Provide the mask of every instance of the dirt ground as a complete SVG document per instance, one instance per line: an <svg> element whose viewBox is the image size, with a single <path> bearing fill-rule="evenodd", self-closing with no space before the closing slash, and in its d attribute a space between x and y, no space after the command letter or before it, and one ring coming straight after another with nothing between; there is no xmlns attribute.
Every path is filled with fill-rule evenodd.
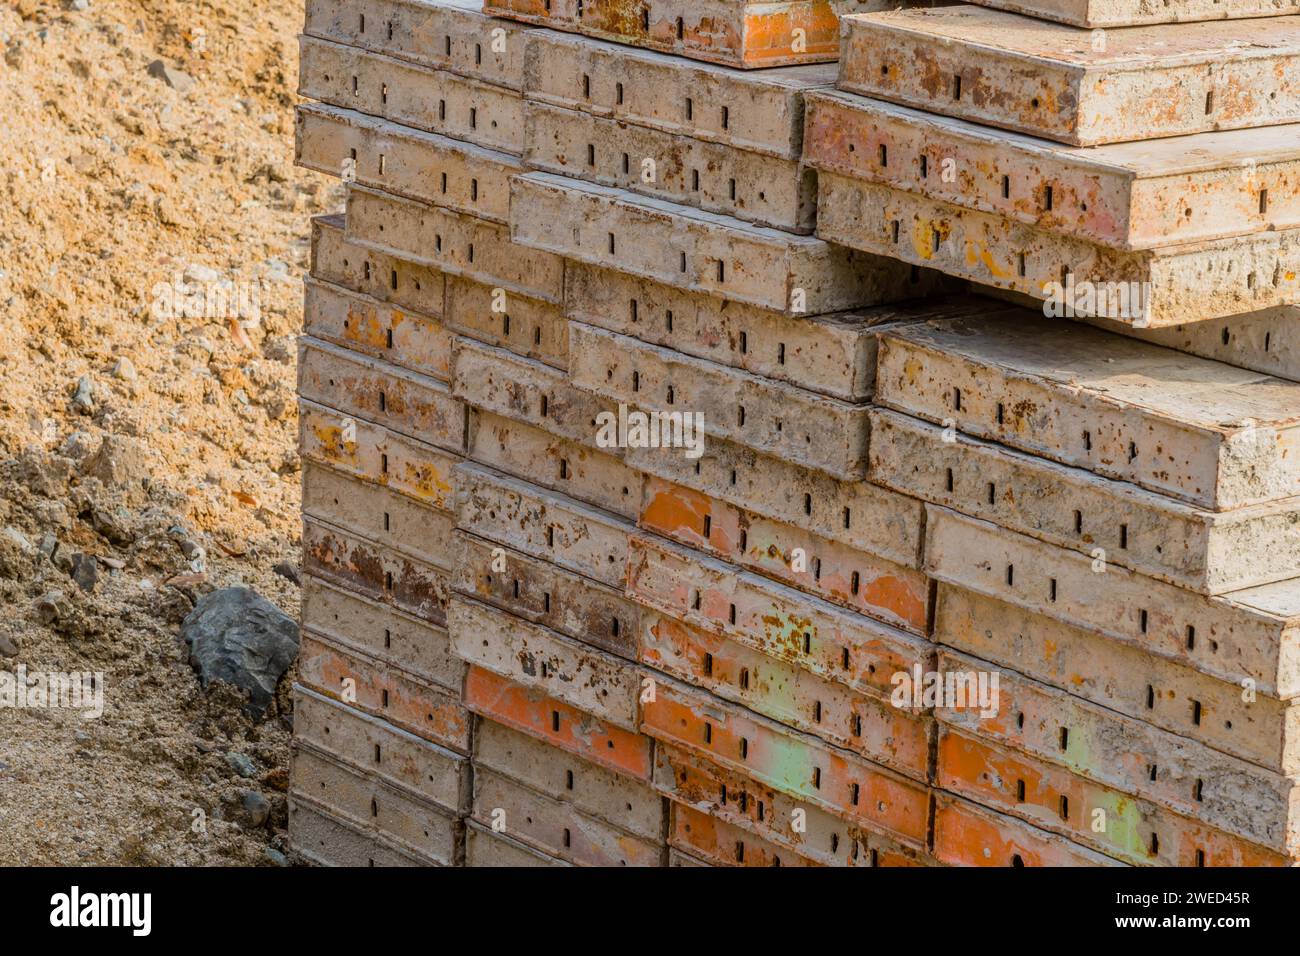
<svg viewBox="0 0 1300 956"><path fill-rule="evenodd" d="M0 864L283 864L288 728L283 707L253 723L229 690L202 691L177 632L196 599L213 588L243 583L296 617L299 534L294 340L301 323L301 274L308 262L308 216L341 208L337 185L291 164L300 0L6 0L0 7L0 127L4 149L0 179L0 672L101 672L105 713L95 720L69 709L0 708Z"/></svg>

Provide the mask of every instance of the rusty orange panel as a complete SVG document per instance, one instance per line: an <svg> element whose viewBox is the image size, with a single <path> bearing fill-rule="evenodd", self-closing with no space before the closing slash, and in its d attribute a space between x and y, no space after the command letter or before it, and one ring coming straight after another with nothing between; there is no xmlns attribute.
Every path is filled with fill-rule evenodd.
<svg viewBox="0 0 1300 956"><path fill-rule="evenodd" d="M465 684L465 702L470 710L543 740L572 753L638 779L649 780L651 771L651 742L649 738L605 723L562 702L476 667L470 667Z"/></svg>
<svg viewBox="0 0 1300 956"><path fill-rule="evenodd" d="M923 573L822 538L795 527L757 516L705 495L661 479L647 477L639 526L755 570L883 621L925 635L931 602L930 583Z"/></svg>
<svg viewBox="0 0 1300 956"><path fill-rule="evenodd" d="M854 692L845 685L828 681L794 664L783 662L723 637L656 614L646 614L639 637L639 656L643 663L794 728L813 735L922 781L928 779L934 720L927 715Z"/></svg>
<svg viewBox="0 0 1300 956"><path fill-rule="evenodd" d="M938 784L945 789L1025 819L1042 828L1060 834L1122 860L1140 865L1194 866L1276 866L1289 864L1284 856L1142 800L1079 777L1065 769L970 738L941 725L938 752Z"/></svg>
<svg viewBox="0 0 1300 956"><path fill-rule="evenodd" d="M785 792L920 848L926 845L930 811L930 788L813 738L666 678L655 681L654 700L642 700L642 729L653 737L682 746L717 763Z"/></svg>
<svg viewBox="0 0 1300 956"><path fill-rule="evenodd" d="M457 694L424 682L364 655L344 651L308 632L303 632L299 658L299 679L302 684L326 696L350 705L428 740L461 752L468 752L470 740L470 717Z"/></svg>
<svg viewBox="0 0 1300 956"><path fill-rule="evenodd" d="M1022 821L943 793L937 793L933 852L940 862L951 865L988 867L1123 866L1120 862L1073 843L1058 835L1041 830Z"/></svg>
<svg viewBox="0 0 1300 956"><path fill-rule="evenodd" d="M672 809L672 824L669 840L671 846L717 865L744 867L779 867L783 866L808 867L821 865L726 821L682 804L673 804Z"/></svg>
<svg viewBox="0 0 1300 956"><path fill-rule="evenodd" d="M804 802L696 755L661 743L655 750L654 786L676 803L684 804L824 865L884 867L930 865L927 856L854 822L849 822L810 803Z"/></svg>
<svg viewBox="0 0 1300 956"><path fill-rule="evenodd" d="M790 0L758 3L749 0L577 0L486 0L482 9L489 14L714 63L750 68L833 61L839 56L839 29L837 11L852 12L876 8L876 4L822 0Z"/></svg>

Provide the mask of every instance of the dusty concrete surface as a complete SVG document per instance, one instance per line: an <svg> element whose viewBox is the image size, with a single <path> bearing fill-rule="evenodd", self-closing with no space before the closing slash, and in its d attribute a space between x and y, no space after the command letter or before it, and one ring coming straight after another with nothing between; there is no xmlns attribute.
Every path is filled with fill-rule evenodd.
<svg viewBox="0 0 1300 956"><path fill-rule="evenodd" d="M104 714L88 721L72 710L0 708L0 864L272 864L283 861L288 730L282 709L251 723L231 693L201 691L178 635L181 620L206 590L243 582L295 617L299 588L274 566L296 566L299 537L293 337L301 324L300 274L307 261L306 216L339 206L332 185L291 165L300 0L93 0L68 4L18 0L0 7L0 69L6 152L0 183L0 603L0 671L103 672ZM234 283L235 308L208 294L203 309L166 309L188 269L188 291L212 292L223 279Z"/></svg>

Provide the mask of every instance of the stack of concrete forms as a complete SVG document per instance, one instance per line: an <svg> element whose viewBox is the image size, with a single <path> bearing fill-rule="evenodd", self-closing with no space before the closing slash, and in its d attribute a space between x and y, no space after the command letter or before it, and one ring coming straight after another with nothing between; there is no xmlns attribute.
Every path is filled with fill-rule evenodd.
<svg viewBox="0 0 1300 956"><path fill-rule="evenodd" d="M325 864L612 865L986 865L1284 862L1292 852L1290 739L1300 613L1299 470L1296 319L1283 308L1201 325L1171 326L1185 277L1245 263L1205 254L1097 253L1147 268L1163 290L1158 318L1089 317L1106 331L963 292L971 270L960 255L909 256L870 237L881 216L845 217L845 204L958 201L878 174L927 142L893 114L946 129L953 121L835 90L833 17L871 4L513 0L480 12L474 0L309 0L302 59L298 162L349 180L347 215L316 220L300 368L306 582L290 836L303 856ZM1188 181L1226 196L1230 183L1184 163L1139 206L1119 158L1068 179L1075 152L1038 141L1059 208L1080 192L1097 213L1030 225L1045 243L1159 240L1151 211ZM923 693L941 675L991 680L1001 697L963 700ZM1286 305L1294 276L1265 292L1263 245L1253 248L1250 309ZM1276 216L1295 204L1295 173L1260 160ZM678 448L648 443L636 417L676 414ZM1193 212L1182 235L1202 249L1225 241ZM840 78L880 69L851 45ZM1029 139L965 124L995 150ZM996 177L992 158L968 153L965 177ZM857 32L897 14L846 19ZM1215 287L1197 306L1238 302Z"/></svg>
<svg viewBox="0 0 1300 956"><path fill-rule="evenodd" d="M1139 865L1289 864L1300 850L1295 811L1300 754L1296 642L1300 617L1300 242L1300 16L1177 23L1168 21L1295 12L1293 5L1015 1L991 3L1071 25L971 5L846 17L838 90L809 93L804 159L819 171L818 236L1037 299L1046 316L1068 315L1089 324L1026 316L916 325L886 334L881 343L868 479L927 502L924 570L938 582L933 636L944 673L999 672L1001 703L996 717L938 705L936 854L956 832L943 807L959 797L1025 821L1120 862ZM1011 860L1027 864L1062 859L1016 850ZM988 862L1006 863L1007 851L995 845Z"/></svg>

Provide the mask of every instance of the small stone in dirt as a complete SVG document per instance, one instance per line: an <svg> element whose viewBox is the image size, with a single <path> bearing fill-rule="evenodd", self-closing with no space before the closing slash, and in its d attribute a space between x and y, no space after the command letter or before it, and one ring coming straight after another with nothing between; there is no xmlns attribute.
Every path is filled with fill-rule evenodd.
<svg viewBox="0 0 1300 956"><path fill-rule="evenodd" d="M19 647L12 637L7 634L0 633L0 658L11 658L16 656L19 651Z"/></svg>
<svg viewBox="0 0 1300 956"><path fill-rule="evenodd" d="M48 558L52 557L58 547L59 542L57 538L54 534L47 532L42 537L38 547L39 551Z"/></svg>
<svg viewBox="0 0 1300 956"><path fill-rule="evenodd" d="M151 62L146 69L149 75L164 82L165 84L183 94L187 93L195 84L194 79L181 70L168 66L163 60L159 59Z"/></svg>
<svg viewBox="0 0 1300 956"><path fill-rule="evenodd" d="M95 556L78 552L72 555L71 576L78 585L82 591L89 593L93 591L98 581L98 562Z"/></svg>
<svg viewBox="0 0 1300 956"><path fill-rule="evenodd" d="M32 544L23 533L11 526L6 526L0 534L15 546L23 553L29 553L34 550Z"/></svg>
<svg viewBox="0 0 1300 956"><path fill-rule="evenodd" d="M78 381L72 399L72 403L75 410L84 414L91 414L95 410L93 379L88 375L83 375Z"/></svg>
<svg viewBox="0 0 1300 956"><path fill-rule="evenodd" d="M276 866L286 867L290 864L288 859L282 852L270 847L266 847L264 852L269 861Z"/></svg>
<svg viewBox="0 0 1300 956"><path fill-rule="evenodd" d="M65 593L59 590L52 590L39 597L36 603L36 607L38 618L42 624L48 625L60 617L67 607Z"/></svg>
<svg viewBox="0 0 1300 956"><path fill-rule="evenodd" d="M273 572L287 579L295 585L300 586L301 582L298 570L294 564L287 562L280 562L273 566Z"/></svg>
<svg viewBox="0 0 1300 956"><path fill-rule="evenodd" d="M299 645L298 627L294 620L268 601L247 587L228 587L203 596L182 623L181 635L189 645L191 663L199 673L201 683L206 689L214 681L223 681L248 692L250 697L249 710L255 717L263 715L273 699L280 679L296 657Z"/></svg>
<svg viewBox="0 0 1300 956"><path fill-rule="evenodd" d="M127 436L110 434L105 436L96 451L83 462L81 469L83 474L98 478L106 487L129 491L137 491L152 474L150 454L147 444L141 440Z"/></svg>
<svg viewBox="0 0 1300 956"><path fill-rule="evenodd" d="M228 752L225 758L228 765L240 776L246 778L254 778L257 774L256 767L252 760L247 755L236 752Z"/></svg>
<svg viewBox="0 0 1300 956"><path fill-rule="evenodd" d="M128 357L122 357L117 360L112 370L113 375L120 380L130 382L136 381L138 376L134 365Z"/></svg>
<svg viewBox="0 0 1300 956"><path fill-rule="evenodd" d="M264 825L269 817L271 808L268 800L261 794L255 791L244 791L241 798L242 822L253 828L258 828Z"/></svg>

